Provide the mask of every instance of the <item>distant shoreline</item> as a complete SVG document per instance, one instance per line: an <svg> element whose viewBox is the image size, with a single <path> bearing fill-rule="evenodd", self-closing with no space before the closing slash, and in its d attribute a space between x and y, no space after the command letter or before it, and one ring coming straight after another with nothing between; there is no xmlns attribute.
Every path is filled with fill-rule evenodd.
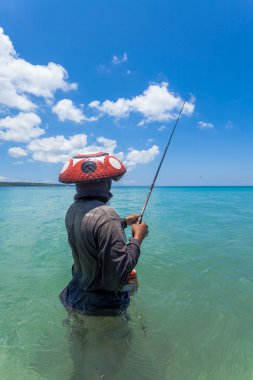
<svg viewBox="0 0 253 380"><path fill-rule="evenodd" d="M59 184L42 183L24 182L0 182L0 187L63 187L67 185Z"/></svg>

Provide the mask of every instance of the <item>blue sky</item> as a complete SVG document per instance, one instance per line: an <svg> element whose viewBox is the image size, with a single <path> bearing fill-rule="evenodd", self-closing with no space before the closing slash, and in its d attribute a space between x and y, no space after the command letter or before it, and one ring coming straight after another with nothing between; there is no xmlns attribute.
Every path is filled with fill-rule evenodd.
<svg viewBox="0 0 253 380"><path fill-rule="evenodd" d="M15 180L55 182L66 158L78 152L100 149L113 152L121 157L128 167L128 171L120 183L127 185L147 185L151 182L183 99L187 99L187 106L174 137L157 182L161 185L253 185L253 91L253 4L249 0L233 1L198 1L134 0L123 1L109 0L62 1L2 0L0 4L0 131L0 180Z"/></svg>

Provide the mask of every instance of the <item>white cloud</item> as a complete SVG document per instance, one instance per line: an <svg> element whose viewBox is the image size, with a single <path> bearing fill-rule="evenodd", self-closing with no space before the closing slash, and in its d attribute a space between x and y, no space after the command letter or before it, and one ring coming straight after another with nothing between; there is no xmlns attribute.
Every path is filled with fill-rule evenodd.
<svg viewBox="0 0 253 380"><path fill-rule="evenodd" d="M90 107L98 110L101 114L105 114L119 118L127 118L131 112L140 113L144 118L140 123L140 125L147 123L156 121L161 122L172 120L177 117L179 109L182 107L183 101L181 97L173 93L168 91L168 82L162 82L164 83L150 85L142 94L131 99L120 98L114 102L107 100L102 103L97 100L94 101L89 104ZM191 115L194 110L194 97L188 102L186 102L183 113L186 115Z"/></svg>
<svg viewBox="0 0 253 380"><path fill-rule="evenodd" d="M67 139L62 135L34 140L27 146L28 150L32 153L32 158L37 161L48 162L53 163L64 162L70 157L75 154L79 153L87 143L87 136L84 134L79 134L72 136Z"/></svg>
<svg viewBox="0 0 253 380"><path fill-rule="evenodd" d="M5 35L3 30L0 26L0 85L1 89L0 96L0 104L10 108L15 108L24 111L29 111L34 110L36 106L28 96L32 95L45 98L47 101L52 99L56 90L61 90L66 91L77 88L76 83L71 83L67 82L68 76L67 72L61 65L51 62L46 65L34 65L19 57L15 50L9 37Z"/></svg>
<svg viewBox="0 0 253 380"><path fill-rule="evenodd" d="M122 63L126 62L128 60L128 56L127 56L126 52L125 52L121 60Z"/></svg>
<svg viewBox="0 0 253 380"><path fill-rule="evenodd" d="M108 139L101 136L97 138L97 142L105 149L102 149L109 153L114 153L115 149L117 148L117 144L116 140Z"/></svg>
<svg viewBox="0 0 253 380"><path fill-rule="evenodd" d="M27 152L23 149L20 147L11 147L13 148L9 148L8 151L9 155L16 158L19 157L23 157L27 156Z"/></svg>
<svg viewBox="0 0 253 380"><path fill-rule="evenodd" d="M98 137L94 145L87 145L87 135L83 134L79 134L66 138L62 135L53 137L38 139L32 141L27 147L31 153L34 160L38 161L47 162L53 163L64 162L72 156L79 153L83 153L101 151L105 151L111 153L113 153L117 146L116 141L111 139L107 139L103 137Z"/></svg>
<svg viewBox="0 0 253 380"><path fill-rule="evenodd" d="M201 129L209 129L214 128L214 125L213 124L208 122L201 121L199 122L198 123L198 127Z"/></svg>
<svg viewBox="0 0 253 380"><path fill-rule="evenodd" d="M89 107L94 108L98 110L103 114L107 114L111 116L120 118L123 117L129 117L129 111L130 113L128 100L121 98L119 98L115 103L108 100L104 101L101 105L100 101L96 100L89 103Z"/></svg>
<svg viewBox="0 0 253 380"><path fill-rule="evenodd" d="M16 116L8 116L0 120L0 140L22 142L27 142L34 138L39 137L46 132L38 126L41 124L41 120L39 116L32 112L26 113L21 112Z"/></svg>
<svg viewBox="0 0 253 380"><path fill-rule="evenodd" d="M158 146L154 145L149 150L137 150L132 148L125 154L122 152L114 152L117 148L117 142L113 139L108 139L102 136L97 138L95 143L91 145L87 145L87 135L83 134L73 135L68 139L61 135L53 137L38 139L32 141L27 147L27 148L32 155L33 160L51 163L65 162L72 156L79 153L85 153L103 151L114 154L125 163L128 169L130 170L138 164L147 164L155 158L159 152Z"/></svg>
<svg viewBox="0 0 253 380"><path fill-rule="evenodd" d="M116 140L104 138L103 136L97 138L95 143L91 145L89 145L83 146L79 153L83 153L96 152L101 151L114 154L117 147L117 143ZM121 153L117 153L117 156L121 155Z"/></svg>
<svg viewBox="0 0 253 380"><path fill-rule="evenodd" d="M121 58L115 55L113 55L112 62L112 64L117 65L119 65L127 61L128 59L127 55L125 52L124 54Z"/></svg>
<svg viewBox="0 0 253 380"><path fill-rule="evenodd" d="M115 65L120 64L120 60L119 59L115 54L112 59L112 63Z"/></svg>
<svg viewBox="0 0 253 380"><path fill-rule="evenodd" d="M1 87L0 96L0 104L4 106L6 106L10 108L16 108L23 111L34 110L37 106L31 102L24 94L20 95L17 88L13 85L9 79L10 78L2 77L0 72L0 89ZM0 64L0 71L1 69L1 63ZM1 62L1 58L0 57L0 62Z"/></svg>
<svg viewBox="0 0 253 380"><path fill-rule="evenodd" d="M60 121L64 121L68 120L73 121L77 123L81 123L83 121L96 121L98 117L93 117L89 118L84 115L81 109L76 108L73 103L70 99L64 99L60 101L51 109L53 113L57 114L58 117Z"/></svg>
<svg viewBox="0 0 253 380"><path fill-rule="evenodd" d="M125 161L126 165L130 170L138 164L146 164L152 161L159 153L159 148L157 145L153 145L150 149L146 150L137 150L132 148L131 147L129 152L125 157Z"/></svg>
<svg viewBox="0 0 253 380"><path fill-rule="evenodd" d="M56 104L56 105L52 107L52 112L55 113L58 117L60 121L70 120L74 120L75 122L79 123L83 120L83 116L82 111L78 109L74 106L72 101L68 99L64 99L60 101Z"/></svg>

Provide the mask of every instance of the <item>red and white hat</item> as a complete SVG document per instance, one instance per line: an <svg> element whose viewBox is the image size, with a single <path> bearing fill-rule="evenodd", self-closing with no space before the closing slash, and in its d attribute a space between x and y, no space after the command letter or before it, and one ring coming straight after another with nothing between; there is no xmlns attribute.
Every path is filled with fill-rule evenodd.
<svg viewBox="0 0 253 380"><path fill-rule="evenodd" d="M81 182L92 181L107 178L111 178L115 180L119 180L123 175L126 171L124 164L117 158L113 155L108 153L102 152L94 153L79 154L69 159L62 169L59 175L59 181L65 183L76 183Z"/></svg>

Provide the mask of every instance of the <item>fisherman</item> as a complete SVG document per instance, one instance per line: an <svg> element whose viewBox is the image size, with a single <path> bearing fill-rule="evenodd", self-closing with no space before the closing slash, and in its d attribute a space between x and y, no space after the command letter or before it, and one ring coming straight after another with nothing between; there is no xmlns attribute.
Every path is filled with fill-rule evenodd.
<svg viewBox="0 0 253 380"><path fill-rule="evenodd" d="M112 195L110 191L112 179L118 181L126 171L124 164L114 156L107 153L99 152L95 153L77 155L70 159L64 166L59 176L59 181L65 183L76 183L76 192L74 203L68 209L65 220L69 243L71 248L74 263L72 267L72 279L60 295L60 300L70 314L101 316L113 316L122 314L128 307L130 300L128 280L131 272L136 265L140 254L140 246L147 233L147 225L143 222L137 223L139 215L133 214L123 219L119 217L115 210L107 204ZM124 231L128 224L132 226L132 236L127 243Z"/></svg>

